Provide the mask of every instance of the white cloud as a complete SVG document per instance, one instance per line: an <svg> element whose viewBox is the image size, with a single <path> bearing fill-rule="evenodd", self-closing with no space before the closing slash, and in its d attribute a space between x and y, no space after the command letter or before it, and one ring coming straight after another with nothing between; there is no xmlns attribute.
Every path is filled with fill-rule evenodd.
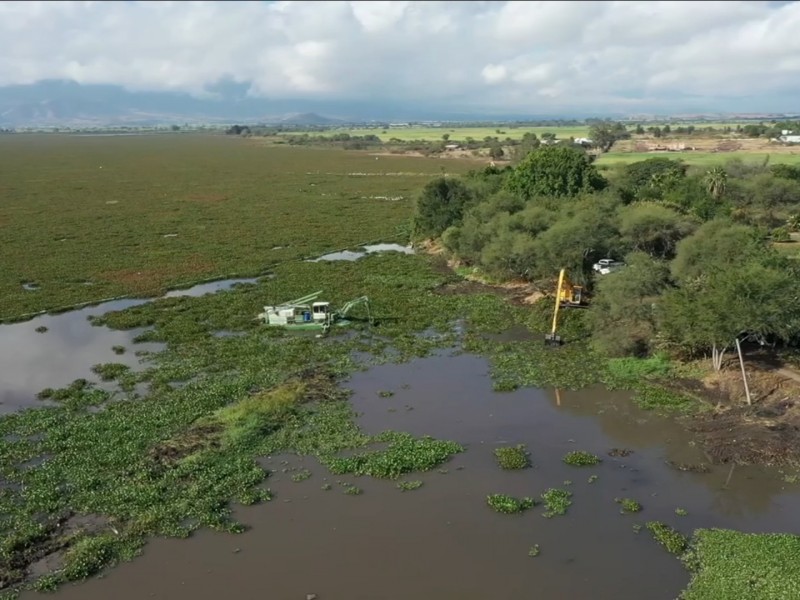
<svg viewBox="0 0 800 600"><path fill-rule="evenodd" d="M795 110L772 100L800 93L800 5L762 2L355 2L0 2L0 85L31 83L41 79L68 78L83 83L115 83L133 90L182 90L197 94L223 79L251 83L251 93L276 98L388 99L423 105L434 103L531 112L556 107L621 109L649 103L680 108L681 97L702 96L710 109L717 99L738 98L742 109Z"/></svg>

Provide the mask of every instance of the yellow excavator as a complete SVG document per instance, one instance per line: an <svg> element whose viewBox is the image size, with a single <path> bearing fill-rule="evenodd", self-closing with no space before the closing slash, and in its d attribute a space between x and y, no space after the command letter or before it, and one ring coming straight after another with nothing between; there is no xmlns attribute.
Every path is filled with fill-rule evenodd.
<svg viewBox="0 0 800 600"><path fill-rule="evenodd" d="M566 274L566 269L561 268L556 291L556 298L551 332L545 335L545 344L553 346L560 345L563 343L562 337L556 334L557 328L559 308L585 308L586 306L584 291L582 286L572 284L569 280Z"/></svg>

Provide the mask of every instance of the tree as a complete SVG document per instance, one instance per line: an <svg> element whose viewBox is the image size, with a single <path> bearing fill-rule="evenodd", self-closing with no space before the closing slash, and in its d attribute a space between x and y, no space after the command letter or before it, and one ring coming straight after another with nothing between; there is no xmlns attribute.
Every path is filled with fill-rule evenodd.
<svg viewBox="0 0 800 600"><path fill-rule="evenodd" d="M674 254L677 243L696 229L697 224L693 221L671 209L652 202L642 202L621 208L619 212L620 220L619 229L623 242L634 251L644 252L652 256L660 258L671 258Z"/></svg>
<svg viewBox="0 0 800 600"><path fill-rule="evenodd" d="M557 197L574 196L582 192L600 190L608 186L606 181L591 163L586 153L577 148L565 146L544 146L529 153L510 174L507 180L507 189L527 199L537 196L548 196Z"/></svg>
<svg viewBox="0 0 800 600"><path fill-rule="evenodd" d="M701 278L712 270L740 264L748 259L765 255L769 249L763 238L755 228L744 225L735 224L726 219L715 219L700 226L693 234L677 243L675 258L671 265L672 274L681 284Z"/></svg>
<svg viewBox="0 0 800 600"><path fill-rule="evenodd" d="M602 277L598 282L588 313L588 321L593 333L592 342L601 352L612 356L645 355L650 351L657 324L654 306L661 293L667 288L669 280L669 269L666 263L655 259L642 252L635 252L625 256L626 267Z"/></svg>
<svg viewBox="0 0 800 600"><path fill-rule="evenodd" d="M718 200L725 194L727 183L727 173L724 168L718 166L706 171L705 180L708 192L714 199Z"/></svg>
<svg viewBox="0 0 800 600"><path fill-rule="evenodd" d="M630 136L623 124L618 122L616 123L609 121L602 121L592 125L589 131L589 136L595 145L603 152L608 152L616 141L620 139L624 139Z"/></svg>
<svg viewBox="0 0 800 600"><path fill-rule="evenodd" d="M711 351L713 368L720 371L725 352L747 336L762 340L769 338L787 340L800 329L800 286L797 278L791 270L764 256L712 268L701 279L689 282L665 293L660 306L659 327L669 340L689 351Z"/></svg>
<svg viewBox="0 0 800 600"><path fill-rule="evenodd" d="M491 158L495 160L501 159L504 155L504 151L502 147L499 143L493 143L490 147L489 153Z"/></svg>
<svg viewBox="0 0 800 600"><path fill-rule="evenodd" d="M441 177L428 183L423 189L417 200L413 220L413 234L416 239L437 237L449 227L459 223L462 219L465 208L472 199L472 194L465 184L459 180L445 177Z"/></svg>
<svg viewBox="0 0 800 600"><path fill-rule="evenodd" d="M442 135L442 140L446 142L449 140L450 136L450 134L448 133L446 133Z"/></svg>
<svg viewBox="0 0 800 600"><path fill-rule="evenodd" d="M641 124L637 124L637 126L635 132L638 135L642 135L646 132L645 131Z"/></svg>

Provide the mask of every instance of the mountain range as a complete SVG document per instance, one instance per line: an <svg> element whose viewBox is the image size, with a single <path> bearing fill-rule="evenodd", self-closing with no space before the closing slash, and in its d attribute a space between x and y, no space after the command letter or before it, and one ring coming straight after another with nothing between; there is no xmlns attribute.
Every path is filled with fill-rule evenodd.
<svg viewBox="0 0 800 600"><path fill-rule="evenodd" d="M148 127L164 125L287 124L296 125L340 125L370 122L423 121L523 121L601 117L630 120L632 116L621 114L510 114L457 111L445 106L407 104L367 99L359 101L259 98L248 95L248 85L230 82L217 84L201 97L179 92L130 91L118 85L85 85L63 80L47 80L25 85L0 86L0 128L51 127L98 127L119 126ZM786 115L770 114L726 115L694 114L690 118L733 119L754 118L779 120ZM640 115L634 120L654 120L655 115ZM685 120L691 115L681 115Z"/></svg>

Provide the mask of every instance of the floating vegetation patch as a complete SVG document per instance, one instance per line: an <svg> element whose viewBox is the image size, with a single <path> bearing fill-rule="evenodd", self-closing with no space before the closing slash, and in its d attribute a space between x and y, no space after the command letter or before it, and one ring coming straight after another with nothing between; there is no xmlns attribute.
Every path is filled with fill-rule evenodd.
<svg viewBox="0 0 800 600"><path fill-rule="evenodd" d="M395 479L406 473L418 471L428 471L448 460L451 456L464 450L462 446L456 442L436 440L430 437L414 438L411 434L395 432L386 432L375 437L372 441L389 443L386 449L365 452L348 457L328 457L322 460L334 474L343 474L368 475L373 477Z"/></svg>
<svg viewBox="0 0 800 600"><path fill-rule="evenodd" d="M566 514L568 507L573 503L571 502L572 492L556 488L551 488L540 494L546 511L541 515L549 519L554 516Z"/></svg>
<svg viewBox="0 0 800 600"><path fill-rule="evenodd" d="M516 470L526 468L530 466L530 460L529 455L524 444L520 444L515 446L501 447L495 449L494 454L499 465L502 469L509 470Z"/></svg>
<svg viewBox="0 0 800 600"><path fill-rule="evenodd" d="M491 508L497 512L505 514L513 514L520 513L536 505L536 501L530 497L518 498L503 494L491 494L487 496L487 503Z"/></svg>
<svg viewBox="0 0 800 600"><path fill-rule="evenodd" d="M423 482L419 480L415 480L409 481L398 482L396 486L398 489L404 492L406 491L410 491L418 489L423 486Z"/></svg>
<svg viewBox="0 0 800 600"><path fill-rule="evenodd" d="M293 482L299 482L304 481L310 478L312 474L308 469L302 469L294 473L290 477Z"/></svg>
<svg viewBox="0 0 800 600"><path fill-rule="evenodd" d="M697 600L726 599L771 600L800 598L800 536L788 534L753 534L721 529L700 529L695 532L688 550L682 557L684 563L693 573L689 586L680 597L686 600Z"/></svg>
<svg viewBox="0 0 800 600"><path fill-rule="evenodd" d="M632 499L628 498L619 498L615 498L616 503L620 504L620 512L623 514L632 513L636 513L642 510L642 507L640 503Z"/></svg>
<svg viewBox="0 0 800 600"><path fill-rule="evenodd" d="M657 521L646 522L646 527L651 533L655 540L667 549L667 551L679 557L686 549L688 542L687 538L682 534L665 523Z"/></svg>
<svg viewBox="0 0 800 600"><path fill-rule="evenodd" d="M585 451L570 451L563 458L563 462L569 465L581 467L586 466L593 466L599 464L602 460L597 456Z"/></svg>

